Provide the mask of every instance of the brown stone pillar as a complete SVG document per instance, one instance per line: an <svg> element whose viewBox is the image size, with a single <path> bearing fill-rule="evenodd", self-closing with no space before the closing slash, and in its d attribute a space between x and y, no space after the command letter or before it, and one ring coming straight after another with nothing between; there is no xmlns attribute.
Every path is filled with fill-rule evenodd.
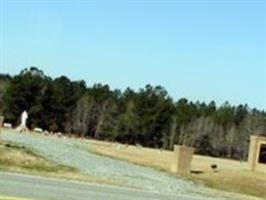
<svg viewBox="0 0 266 200"><path fill-rule="evenodd" d="M194 152L194 148L190 147L175 145L174 146L174 155L173 162L171 168L172 172L173 172L184 175L189 174L191 169L191 163L193 156Z"/></svg>
<svg viewBox="0 0 266 200"><path fill-rule="evenodd" d="M251 135L250 138L250 144L249 148L248 163L249 167L251 170L255 170L257 162L258 162L258 158L259 146L259 137L254 135Z"/></svg>

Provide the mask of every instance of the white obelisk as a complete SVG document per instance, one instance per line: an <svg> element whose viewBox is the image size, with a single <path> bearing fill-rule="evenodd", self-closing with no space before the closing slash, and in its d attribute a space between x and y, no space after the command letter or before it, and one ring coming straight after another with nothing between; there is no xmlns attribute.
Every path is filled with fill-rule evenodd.
<svg viewBox="0 0 266 200"><path fill-rule="evenodd" d="M26 110L24 110L21 115L21 123L16 129L16 131L22 132L23 131L27 131L27 122L28 114Z"/></svg>
<svg viewBox="0 0 266 200"><path fill-rule="evenodd" d="M23 112L21 116L21 125L20 126L24 128L28 127L26 125L26 124L28 116L28 114L26 110L24 111Z"/></svg>

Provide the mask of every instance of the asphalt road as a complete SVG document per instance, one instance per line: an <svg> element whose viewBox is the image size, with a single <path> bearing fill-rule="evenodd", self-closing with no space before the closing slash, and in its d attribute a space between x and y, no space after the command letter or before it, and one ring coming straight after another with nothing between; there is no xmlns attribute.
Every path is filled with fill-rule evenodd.
<svg viewBox="0 0 266 200"><path fill-rule="evenodd" d="M202 199L190 197L191 196L173 196L161 194L152 193L143 191L130 189L111 186L97 185L74 181L61 180L49 178L38 177L4 172L0 172L0 195L14 196L19 197L24 197L31 198L37 200L202 200Z"/></svg>

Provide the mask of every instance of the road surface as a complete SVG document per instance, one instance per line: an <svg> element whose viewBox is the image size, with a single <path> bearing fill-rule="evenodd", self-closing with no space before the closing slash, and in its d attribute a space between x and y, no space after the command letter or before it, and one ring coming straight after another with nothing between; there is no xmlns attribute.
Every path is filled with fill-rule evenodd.
<svg viewBox="0 0 266 200"><path fill-rule="evenodd" d="M124 199L131 200L204 200L198 198L186 196L173 196L142 191L112 186L97 185L86 183L74 181L61 180L49 178L30 176L4 172L0 172L0 195L23 197L31 198L35 200L126 200Z"/></svg>

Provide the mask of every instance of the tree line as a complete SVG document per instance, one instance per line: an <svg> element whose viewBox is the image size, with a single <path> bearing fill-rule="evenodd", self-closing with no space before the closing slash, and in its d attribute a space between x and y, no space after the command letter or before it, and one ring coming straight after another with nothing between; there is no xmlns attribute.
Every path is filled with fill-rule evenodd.
<svg viewBox="0 0 266 200"><path fill-rule="evenodd" d="M156 148L172 149L174 144L188 145L196 148L196 152L200 154L245 160L248 152L249 138L250 134L266 135L266 114L264 110L252 109L245 105L232 106L227 102L218 107L215 102L206 103L197 101L193 102L184 98L174 101L163 87L147 85L137 91L128 88L124 91L110 89L108 85L96 84L89 88L84 81L71 81L66 75L54 79L44 74L44 72L35 67L22 70L19 75L12 76L0 74L0 114L4 115L7 121L15 125L19 123L20 114L23 110L27 110L29 114L28 124L29 128L40 127L45 130L84 137L113 141L130 144L138 144L149 147Z"/></svg>

